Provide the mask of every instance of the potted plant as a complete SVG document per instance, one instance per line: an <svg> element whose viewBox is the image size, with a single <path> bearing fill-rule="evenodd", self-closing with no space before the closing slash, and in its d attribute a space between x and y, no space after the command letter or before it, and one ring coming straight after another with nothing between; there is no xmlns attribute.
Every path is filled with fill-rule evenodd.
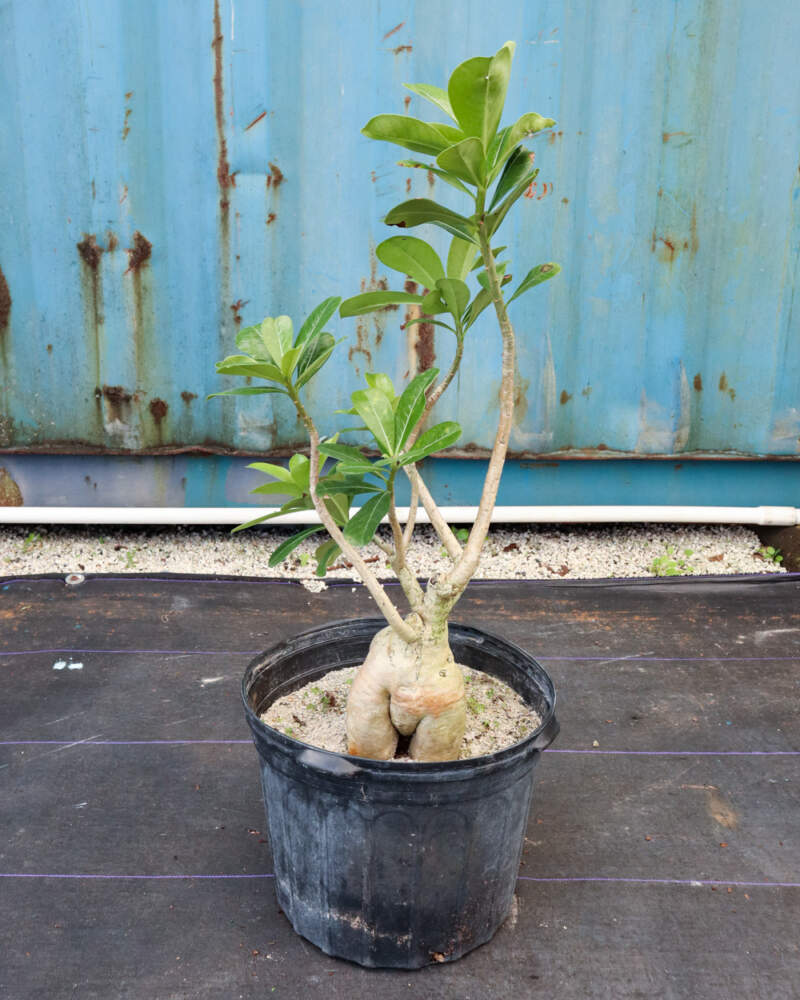
<svg viewBox="0 0 800 1000"><path fill-rule="evenodd" d="M448 619L476 570L489 526L508 445L514 405L515 335L507 310L512 301L559 272L558 264L544 263L529 270L507 299L502 288L513 280L501 246L492 245L505 218L538 174L524 140L555 123L531 111L504 128L500 124L515 47L510 41L493 56L471 58L454 69L446 89L424 84L406 86L452 121L429 123L405 115L383 114L369 120L362 133L429 157L402 161L401 166L429 171L461 194L469 207L463 214L426 198L409 199L391 210L384 221L403 230L430 223L451 235L446 264L428 242L404 233L385 240L375 250L380 260L423 290L371 290L347 299L328 298L315 308L296 333L288 316L270 317L237 333L238 354L218 362L217 372L259 381L213 395L281 394L289 398L309 437L309 454L294 454L287 467L257 462L251 466L270 477L255 493L290 497L279 509L237 527L241 530L287 512L314 509L321 522L304 528L278 546L269 562L274 566L316 531L328 533L315 552L320 576L341 553L360 575L383 619L329 624L283 643L251 662L242 685L247 715L259 753L280 904L297 931L330 953L366 964L411 967L455 958L491 937L511 905L530 801L533 763L556 734L553 685L537 663L515 646ZM325 328L336 313L351 318L401 304L415 313L405 324L434 323L455 337L454 360L443 377L433 368L415 374L400 392L384 373L367 373L347 412L371 438L369 451L321 434L303 400L303 388L331 357L336 340ZM461 430L455 421L427 424L433 409L457 373L472 326L490 305L496 314L502 341L502 377L498 425L475 522L463 544L448 526L420 475L417 462L455 443ZM318 750L263 723L259 715L274 699L336 668L361 663L347 703L347 755ZM507 682L539 712L542 724L524 740L488 756L459 760L465 717L464 679L458 664L477 667ZM421 584L408 561L408 550L420 502L452 561L450 569ZM400 582L410 611L398 609L360 553L371 540L380 546ZM399 476L410 479L410 510L403 526L394 501ZM407 762L393 761L400 733L410 739ZM387 518L392 540L376 533Z"/></svg>

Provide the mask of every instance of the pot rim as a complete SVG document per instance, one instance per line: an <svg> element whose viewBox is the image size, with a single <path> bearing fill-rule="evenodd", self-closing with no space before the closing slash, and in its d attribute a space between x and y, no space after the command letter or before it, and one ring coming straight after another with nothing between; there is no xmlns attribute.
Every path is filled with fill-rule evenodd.
<svg viewBox="0 0 800 1000"><path fill-rule="evenodd" d="M249 693L255 677L288 653L297 651L298 641L307 646L314 645L313 638L358 625L378 631L388 625L383 617L350 619L339 619L296 634L271 646L248 663L241 685L242 699L250 729L275 745L280 751L296 756L302 763L330 774L351 776L361 772L370 772L377 777L466 777L465 772L478 772L511 763L518 758L541 752L556 738L560 727L555 715L556 693L551 678L532 656L515 643L482 629L452 621L448 623L449 629L458 631L465 638L477 638L482 643L487 640L515 654L534 666L536 672L541 676L543 693L547 696L548 710L544 713L539 727L521 740L491 754L442 762L379 760L323 749L285 734L263 722L250 704ZM340 664L330 669L340 669L348 664Z"/></svg>

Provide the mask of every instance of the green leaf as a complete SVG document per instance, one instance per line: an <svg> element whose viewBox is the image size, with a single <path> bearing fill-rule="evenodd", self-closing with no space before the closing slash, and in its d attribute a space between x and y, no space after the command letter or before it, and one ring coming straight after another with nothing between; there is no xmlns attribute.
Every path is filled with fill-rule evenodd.
<svg viewBox="0 0 800 1000"><path fill-rule="evenodd" d="M291 347L293 330L291 321L288 316L268 317L263 320L260 327L261 337L269 353L276 365L280 366L284 353Z"/></svg>
<svg viewBox="0 0 800 1000"><path fill-rule="evenodd" d="M241 355L237 356L230 356L216 363L217 374L242 375L249 377L256 377L283 383L284 377L278 367L264 362L259 362L249 357Z"/></svg>
<svg viewBox="0 0 800 1000"><path fill-rule="evenodd" d="M435 156L451 144L450 137L443 131L449 127L421 121L404 115L382 114L371 119L361 131L367 137L396 144L417 152Z"/></svg>
<svg viewBox="0 0 800 1000"><path fill-rule="evenodd" d="M412 236L394 236L379 244L376 249L377 258L387 266L410 277L427 288L432 288L438 278L444 277L444 268L436 251L425 241Z"/></svg>
<svg viewBox="0 0 800 1000"><path fill-rule="evenodd" d="M383 393L373 388L353 392L351 398L355 408L376 441L381 451L385 454L390 456L394 454L395 447L394 434L394 413L392 405Z"/></svg>
<svg viewBox="0 0 800 1000"><path fill-rule="evenodd" d="M331 334L323 332L315 335L306 341L303 347L302 354L297 366L298 377L296 383L296 388L300 388L308 382L326 362L331 355L336 343Z"/></svg>
<svg viewBox="0 0 800 1000"><path fill-rule="evenodd" d="M260 325L255 326L249 326L239 331L236 336L235 341L238 348L245 354L261 360L269 361L270 357L260 333Z"/></svg>
<svg viewBox="0 0 800 1000"><path fill-rule="evenodd" d="M528 112L518 119L516 123L506 130L495 161L495 168L499 167L511 153L518 144L526 138L544 129L549 128L556 124L554 119L544 117L534 112Z"/></svg>
<svg viewBox="0 0 800 1000"><path fill-rule="evenodd" d="M488 276L488 272L485 270L478 273L477 277L480 285L488 291L490 291L490 286ZM503 277L509 262L505 261L497 264L496 263L495 270L498 277ZM508 282L501 282L501 285Z"/></svg>
<svg viewBox="0 0 800 1000"><path fill-rule="evenodd" d="M369 387L373 388L382 393L392 403L396 396L392 380L389 376L384 373L365 373L365 379Z"/></svg>
<svg viewBox="0 0 800 1000"><path fill-rule="evenodd" d="M521 178L505 199L496 209L486 216L485 223L487 233L490 238L497 230L511 207L525 191L539 173L539 169L534 169Z"/></svg>
<svg viewBox="0 0 800 1000"><path fill-rule="evenodd" d="M395 413L395 439L397 449L402 448L418 421L425 407L427 390L438 375L438 369L431 368L415 376L404 390L399 399Z"/></svg>
<svg viewBox="0 0 800 1000"><path fill-rule="evenodd" d="M388 305L415 304L421 304L423 296L404 292L384 291L375 291L363 293L345 300L339 308L340 316L345 317L357 316L380 310Z"/></svg>
<svg viewBox="0 0 800 1000"><path fill-rule="evenodd" d="M411 84L405 83L404 87L434 104L442 110L455 122L456 119L446 91L439 87L427 84Z"/></svg>
<svg viewBox="0 0 800 1000"><path fill-rule="evenodd" d="M471 242L476 242L477 227L471 220L429 199L419 198L404 202L392 209L384 219L386 225L396 225L403 228L429 223L437 225L454 235L458 236Z"/></svg>
<svg viewBox="0 0 800 1000"><path fill-rule="evenodd" d="M276 547L269 559L268 566L274 567L284 560L307 538L311 535L319 532L325 529L320 524L315 526L303 529L290 537Z"/></svg>
<svg viewBox="0 0 800 1000"><path fill-rule="evenodd" d="M289 513L305 510L313 509L313 505L309 497L302 497L288 501L277 510L261 516L237 526L232 529L230 533L236 533L239 531L244 530L257 524L283 515Z"/></svg>
<svg viewBox="0 0 800 1000"><path fill-rule="evenodd" d="M335 313L341 301L341 297L329 297L316 306L308 316L301 327L295 340L295 346L299 346L312 339L322 331L327 323Z"/></svg>
<svg viewBox="0 0 800 1000"><path fill-rule="evenodd" d="M532 164L529 153L524 147L520 146L512 154L508 160L495 190L489 208L490 212L502 199L511 190L532 170Z"/></svg>
<svg viewBox="0 0 800 1000"><path fill-rule="evenodd" d="M340 554L341 550L337 543L332 539L328 539L315 550L315 556L317 563L316 575L319 577L324 577L328 568Z"/></svg>
<svg viewBox="0 0 800 1000"><path fill-rule="evenodd" d="M233 395L248 396L266 394L278 394L289 395L284 389L274 387L262 386L246 386L217 392L209 394L205 399L209 399L218 396L229 396Z"/></svg>
<svg viewBox="0 0 800 1000"><path fill-rule="evenodd" d="M560 265L550 262L535 267L526 275L508 300L508 304L528 290L558 274L561 269Z"/></svg>
<svg viewBox="0 0 800 1000"><path fill-rule="evenodd" d="M324 443L319 445L319 450L322 455L341 461L345 461L351 464L371 466L372 462L367 456L363 455L357 447L349 445L341 444Z"/></svg>
<svg viewBox="0 0 800 1000"><path fill-rule="evenodd" d="M303 490L298 486L292 482L286 483L287 482L274 481L252 488L249 492L254 494L267 495L282 495L286 496L299 497L303 495Z"/></svg>
<svg viewBox="0 0 800 1000"><path fill-rule="evenodd" d="M458 190L472 197L472 193L455 177L429 163L411 160L398 161L399 166L426 170L439 177L447 183Z"/></svg>
<svg viewBox="0 0 800 1000"><path fill-rule="evenodd" d="M390 493L386 491L367 501L349 521L344 529L344 536L355 545L362 546L371 541L380 522L388 513L390 505Z"/></svg>
<svg viewBox="0 0 800 1000"><path fill-rule="evenodd" d="M289 463L289 469L293 482L300 488L302 492L307 493L309 489L310 473L310 459L306 456L298 453L291 456Z"/></svg>
<svg viewBox="0 0 800 1000"><path fill-rule="evenodd" d="M304 349L302 345L301 346L290 348L284 354L281 360L281 369L284 375L287 379L291 376Z"/></svg>
<svg viewBox="0 0 800 1000"><path fill-rule="evenodd" d="M448 308L438 288L434 288L426 294L421 307L424 314L432 316L447 312Z"/></svg>
<svg viewBox="0 0 800 1000"><path fill-rule="evenodd" d="M463 324L465 330L469 329L474 323L482 312L491 304L492 300L491 296L487 290L482 288L477 294L468 307L463 318Z"/></svg>
<svg viewBox="0 0 800 1000"><path fill-rule="evenodd" d="M507 249L506 245L500 247L494 248L491 250L493 258L497 259L497 258L503 251ZM482 258L479 258L472 267L471 271L476 271L483 267L483 262Z"/></svg>
<svg viewBox="0 0 800 1000"><path fill-rule="evenodd" d="M323 478L318 482L318 495L324 495L336 493L352 497L367 493L379 493L385 490L385 485L368 482L356 475L341 476L337 473Z"/></svg>
<svg viewBox="0 0 800 1000"><path fill-rule="evenodd" d="M257 462L248 464L247 468L251 468L273 477L285 483L291 483L293 478L290 470L285 467L269 463Z"/></svg>
<svg viewBox="0 0 800 1000"><path fill-rule="evenodd" d="M456 321L460 319L470 300L470 292L468 286L462 281L456 278L444 278L436 281L436 288L439 292L449 311Z"/></svg>
<svg viewBox="0 0 800 1000"><path fill-rule="evenodd" d="M474 244L466 241L458 237L454 237L451 242L447 262L447 277L456 278L463 281L467 276L478 253L478 247Z"/></svg>
<svg viewBox="0 0 800 1000"><path fill-rule="evenodd" d="M324 502L326 507L337 524L341 527L348 521L350 508L349 497L346 493L337 493L324 498Z"/></svg>
<svg viewBox="0 0 800 1000"><path fill-rule="evenodd" d="M484 150L488 149L500 122L508 85L515 44L509 41L492 57L478 57L468 60L457 67L451 76L448 85L448 96L457 120L466 134L481 139Z"/></svg>
<svg viewBox="0 0 800 1000"><path fill-rule="evenodd" d="M436 161L440 168L475 186L483 186L485 182L486 168L484 150L478 138L471 136L444 150L437 156Z"/></svg>
<svg viewBox="0 0 800 1000"><path fill-rule="evenodd" d="M457 441L461 434L461 427L457 422L447 421L436 425L422 434L412 448L401 457L400 464L402 466L417 462L429 455L448 447Z"/></svg>
<svg viewBox="0 0 800 1000"><path fill-rule="evenodd" d="M432 319L430 315L423 315L421 316L412 318L404 324L403 329L407 329L413 325L420 324L429 324L441 327L455 334L456 330L449 324L442 321Z"/></svg>

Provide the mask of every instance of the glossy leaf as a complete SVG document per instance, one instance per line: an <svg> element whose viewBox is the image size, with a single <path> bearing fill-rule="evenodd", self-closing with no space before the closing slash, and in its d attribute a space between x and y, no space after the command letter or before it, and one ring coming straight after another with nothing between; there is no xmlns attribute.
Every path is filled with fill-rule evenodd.
<svg viewBox="0 0 800 1000"><path fill-rule="evenodd" d="M462 280L466 278L478 253L478 247L474 244L454 236L451 242L447 262L447 277Z"/></svg>
<svg viewBox="0 0 800 1000"><path fill-rule="evenodd" d="M308 316L302 325L295 340L295 346L299 346L310 340L323 331L325 326L335 313L341 302L341 297L329 297L317 305Z"/></svg>
<svg viewBox="0 0 800 1000"><path fill-rule="evenodd" d="M291 456L289 463L289 469L292 479L304 492L308 492L309 488L310 472L310 461L308 457L299 453Z"/></svg>
<svg viewBox="0 0 800 1000"><path fill-rule="evenodd" d="M526 138L556 124L554 119L544 117L534 112L528 112L519 118L515 124L506 129L503 140L499 148L495 162L496 167L500 166L510 155L516 146Z"/></svg>
<svg viewBox="0 0 800 1000"><path fill-rule="evenodd" d="M470 292L468 286L461 280L454 278L444 278L436 282L436 288L450 313L456 320L460 319L470 300Z"/></svg>
<svg viewBox="0 0 800 1000"><path fill-rule="evenodd" d="M456 442L461 434L461 427L457 422L447 421L436 425L422 434L412 448L401 457L400 462L402 466L417 462L431 454L440 451Z"/></svg>
<svg viewBox="0 0 800 1000"><path fill-rule="evenodd" d="M477 278L482 287L489 291L490 291L490 286L488 276L488 272L484 270L478 273ZM496 263L495 268L496 273L501 279L504 275L508 264L505 260L504 262Z"/></svg>
<svg viewBox="0 0 800 1000"><path fill-rule="evenodd" d="M489 208L490 212L532 169L532 163L529 152L521 145L512 154L507 161L504 169L496 187Z"/></svg>
<svg viewBox="0 0 800 1000"><path fill-rule="evenodd" d="M419 420L426 404L426 392L438 375L438 369L431 368L415 376L409 383L399 398L395 412L395 440L397 449L402 448Z"/></svg>
<svg viewBox="0 0 800 1000"><path fill-rule="evenodd" d="M335 473L320 480L318 484L318 495L326 495L334 492L352 497L367 493L377 493L385 491L385 486L369 482L354 474L342 475Z"/></svg>
<svg viewBox="0 0 800 1000"><path fill-rule="evenodd" d="M348 494L339 492L325 497L323 502L336 523L341 527L345 525L349 517L350 504Z"/></svg>
<svg viewBox="0 0 800 1000"><path fill-rule="evenodd" d="M251 468L273 477L285 483L289 483L293 481L293 477L291 471L285 467L270 463L258 462L248 464L247 468Z"/></svg>
<svg viewBox="0 0 800 1000"><path fill-rule="evenodd" d="M405 83L404 87L434 104L447 114L456 123L456 118L450 103L447 92L443 89L434 85L424 84L411 84Z"/></svg>
<svg viewBox="0 0 800 1000"><path fill-rule="evenodd" d="M235 527L231 531L231 533L236 533L263 522L289 513L305 510L313 509L313 505L309 497L301 497L289 501L281 506L278 510L262 515Z"/></svg>
<svg viewBox="0 0 800 1000"><path fill-rule="evenodd" d="M278 394L289 395L284 389L275 387L263 386L246 386L217 392L209 394L205 399L209 399L219 396L231 396L235 395L242 396L248 396L266 394Z"/></svg>
<svg viewBox="0 0 800 1000"><path fill-rule="evenodd" d="M390 377L384 373L370 373L365 373L365 379L369 387L375 389L383 394L390 402L394 401L396 395L393 383Z"/></svg>
<svg viewBox="0 0 800 1000"><path fill-rule="evenodd" d="M381 451L387 455L393 455L395 446L394 437L394 412L391 404L384 394L378 390L371 388L354 392L351 396L352 401L356 410L375 439Z"/></svg>
<svg viewBox="0 0 800 1000"><path fill-rule="evenodd" d="M406 275L427 288L432 288L438 278L444 277L444 268L436 251L425 241L414 236L393 236L378 245L375 252L379 260L387 266Z"/></svg>
<svg viewBox="0 0 800 1000"><path fill-rule="evenodd" d="M478 137L486 151L499 125L506 96L515 44L509 41L492 57L478 57L468 60L457 67L451 76L448 85L448 96L457 121L467 135Z"/></svg>
<svg viewBox="0 0 800 1000"><path fill-rule="evenodd" d="M304 385L317 373L330 357L336 343L331 334L322 332L306 342L302 355L297 367L298 375L295 387L300 388Z"/></svg>
<svg viewBox="0 0 800 1000"><path fill-rule="evenodd" d="M293 482L288 482L275 481L262 484L248 491L253 494L266 495L279 495L295 497L299 497L303 495L303 490Z"/></svg>
<svg viewBox="0 0 800 1000"><path fill-rule="evenodd" d="M362 315L380 310L389 305L418 304L422 302L423 295L402 292L386 291L376 291L363 293L345 300L341 305L339 309L341 317L349 317Z"/></svg>
<svg viewBox="0 0 800 1000"><path fill-rule="evenodd" d="M441 152L436 159L438 166L447 172L453 174L460 179L477 187L485 184L486 170L484 150L480 140L476 137L471 136L454 145L449 147Z"/></svg>
<svg viewBox="0 0 800 1000"><path fill-rule="evenodd" d="M362 134L370 138L390 142L411 150L417 152L435 156L452 143L442 129L447 127L425 122L404 115L382 114L371 119L362 130Z"/></svg>
<svg viewBox="0 0 800 1000"><path fill-rule="evenodd" d="M269 559L268 566L273 567L284 561L307 537L319 532L325 529L320 525L315 526L303 529L290 537L276 547Z"/></svg>
<svg viewBox="0 0 800 1000"><path fill-rule="evenodd" d="M269 353L276 365L280 366L284 353L291 347L293 330L291 321L287 315L277 317L268 317L263 320L260 327L261 337Z"/></svg>
<svg viewBox="0 0 800 1000"><path fill-rule="evenodd" d="M560 265L550 262L533 268L522 280L511 296L508 300L508 304L528 290L558 274L561 270Z"/></svg>
<svg viewBox="0 0 800 1000"><path fill-rule="evenodd" d="M458 236L472 242L476 242L477 229L473 221L429 199L419 198L404 202L392 209L385 218L385 224L409 228L428 223L437 225L454 235Z"/></svg>
<svg viewBox="0 0 800 1000"><path fill-rule="evenodd" d="M350 541L359 546L365 545L372 540L381 521L388 513L390 505L390 495L387 490L367 501L348 522L344 529L344 535Z"/></svg>
<svg viewBox="0 0 800 1000"><path fill-rule="evenodd" d="M497 230L511 207L523 194L540 172L537 168L524 175L499 206L486 216L485 223L487 232L490 238Z"/></svg>
<svg viewBox="0 0 800 1000"><path fill-rule="evenodd" d="M399 166L426 170L439 177L453 187L462 192L471 196L470 190L455 177L442 170L430 163L412 160L405 160L397 162Z"/></svg>
<svg viewBox="0 0 800 1000"><path fill-rule="evenodd" d="M371 460L360 451L357 447L344 444L321 443L319 447L320 453L325 456L340 461L345 461L350 464L371 466Z"/></svg>
<svg viewBox="0 0 800 1000"><path fill-rule="evenodd" d="M218 374L240 375L263 378L271 381L284 382L284 378L281 371L277 366L263 362L256 361L246 356L234 355L226 358L216 364L216 370Z"/></svg>
<svg viewBox="0 0 800 1000"><path fill-rule="evenodd" d="M260 333L260 325L255 326L249 326L238 331L235 338L236 346L245 354L257 359L267 361L271 360L265 344Z"/></svg>
<svg viewBox="0 0 800 1000"><path fill-rule="evenodd" d="M291 376L303 351L303 345L288 349L284 354L281 360L281 369L284 375L287 379Z"/></svg>
<svg viewBox="0 0 800 1000"><path fill-rule="evenodd" d="M452 333L456 333L454 327L449 324L439 320L432 319L430 315L422 315L408 320L404 325L403 329L406 329L414 325L423 324L428 324L446 329Z"/></svg>

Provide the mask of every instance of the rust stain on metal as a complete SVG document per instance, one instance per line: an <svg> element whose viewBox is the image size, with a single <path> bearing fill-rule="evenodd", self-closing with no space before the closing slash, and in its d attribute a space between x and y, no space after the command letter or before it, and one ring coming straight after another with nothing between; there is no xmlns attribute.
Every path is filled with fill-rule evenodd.
<svg viewBox="0 0 800 1000"><path fill-rule="evenodd" d="M718 387L720 392L727 392L732 401L736 399L736 390L729 385L726 373L723 372L719 380Z"/></svg>
<svg viewBox="0 0 800 1000"><path fill-rule="evenodd" d="M259 122L264 119L267 113L266 110L262 112L255 118L245 127L244 131L248 131L250 129Z"/></svg>
<svg viewBox="0 0 800 1000"><path fill-rule="evenodd" d="M168 404L163 400L159 398L153 398L149 404L149 410L155 422L159 425L166 416L168 411Z"/></svg>
<svg viewBox="0 0 800 1000"><path fill-rule="evenodd" d="M687 137L691 134L684 131L675 131L671 132L662 132L662 142L665 144L671 140L672 138L678 136Z"/></svg>
<svg viewBox="0 0 800 1000"><path fill-rule="evenodd" d="M417 335L415 345L415 351L417 358L417 368L418 372L423 372L433 367L436 361L435 344L435 327L430 323L421 323L417 325Z"/></svg>
<svg viewBox="0 0 800 1000"><path fill-rule="evenodd" d="M390 30L384 35L382 39L384 41L401 29L405 24L407 22L401 22Z"/></svg>
<svg viewBox="0 0 800 1000"><path fill-rule="evenodd" d="M694 377L693 382L694 389L698 392L701 392L703 389L703 385L701 373L697 373Z"/></svg>
<svg viewBox="0 0 800 1000"><path fill-rule="evenodd" d="M266 183L267 187L272 187L276 189L281 185L285 178L283 173L277 165L271 162L267 162L271 172L266 179Z"/></svg>
<svg viewBox="0 0 800 1000"><path fill-rule="evenodd" d="M115 386L103 385L101 391L103 396L109 403L113 407L120 407L125 404L130 403L134 396L122 386Z"/></svg>
<svg viewBox="0 0 800 1000"><path fill-rule="evenodd" d="M106 234L106 242L107 244L106 248L107 252L114 252L118 247L119 241L115 234L109 229Z"/></svg>
<svg viewBox="0 0 800 1000"><path fill-rule="evenodd" d="M129 107L125 109L124 122L121 136L123 141L125 141L130 133L130 129L129 120L133 110Z"/></svg>
<svg viewBox="0 0 800 1000"><path fill-rule="evenodd" d="M213 78L215 112L218 152L217 177L221 195L219 204L226 218L229 205L228 189L231 185L225 128L223 76L223 47L224 37L222 32L219 0L214 0L214 13L213 17L214 37L212 43L215 70Z"/></svg>
<svg viewBox="0 0 800 1000"><path fill-rule="evenodd" d="M560 397L560 402L562 406L572 399L572 394L568 393L566 390L562 390Z"/></svg>
<svg viewBox="0 0 800 1000"><path fill-rule="evenodd" d="M405 52L409 53L413 51L412 45L408 44L406 45L402 45L395 47L392 51L395 56Z"/></svg>
<svg viewBox="0 0 800 1000"><path fill-rule="evenodd" d="M411 99L410 95L408 95L404 97L403 101L406 112L408 112L410 106L411 100Z"/></svg>
<svg viewBox="0 0 800 1000"><path fill-rule="evenodd" d="M528 393L530 386L530 380L521 376L518 368L515 363L514 394L514 398L513 421L515 425L520 425L524 420L528 410ZM498 390L498 401L499 403L500 390Z"/></svg>
<svg viewBox="0 0 800 1000"><path fill-rule="evenodd" d="M152 243L137 230L133 235L133 246L126 250L129 258L129 265L127 269L124 273L136 272L145 265L151 256L152 250Z"/></svg>
<svg viewBox="0 0 800 1000"><path fill-rule="evenodd" d="M268 226L272 224L276 218L276 212L270 212L267 216L266 221L266 225Z"/></svg>
<svg viewBox="0 0 800 1000"><path fill-rule="evenodd" d="M232 303L230 307L233 313L234 322L237 326L241 326L242 318L240 313L244 306L248 304L250 300L246 300L238 299L236 302Z"/></svg>
<svg viewBox="0 0 800 1000"><path fill-rule="evenodd" d="M95 272L100 264L103 248L98 245L94 234L84 234L84 239L76 245L81 258L86 265Z"/></svg>
<svg viewBox="0 0 800 1000"><path fill-rule="evenodd" d="M8 331L10 323L10 316L12 304L12 300L8 284L1 267L0 269L0 340L4 339Z"/></svg>
<svg viewBox="0 0 800 1000"><path fill-rule="evenodd" d="M197 398L197 394L186 390L183 390L180 395L185 404L189 405L193 400Z"/></svg>
<svg viewBox="0 0 800 1000"><path fill-rule="evenodd" d="M24 502L20 488L5 468L0 467L0 506L23 506Z"/></svg>
<svg viewBox="0 0 800 1000"><path fill-rule="evenodd" d="M699 248L699 242L697 230L697 208L696 203L693 203L690 225L690 248L692 256L696 255Z"/></svg>
<svg viewBox="0 0 800 1000"><path fill-rule="evenodd" d="M411 187L412 183L410 175L406 180L406 193L409 194L411 193Z"/></svg>
<svg viewBox="0 0 800 1000"><path fill-rule="evenodd" d="M46 349L49 354L52 354L53 350L53 347L52 343L50 343L46 345Z"/></svg>

